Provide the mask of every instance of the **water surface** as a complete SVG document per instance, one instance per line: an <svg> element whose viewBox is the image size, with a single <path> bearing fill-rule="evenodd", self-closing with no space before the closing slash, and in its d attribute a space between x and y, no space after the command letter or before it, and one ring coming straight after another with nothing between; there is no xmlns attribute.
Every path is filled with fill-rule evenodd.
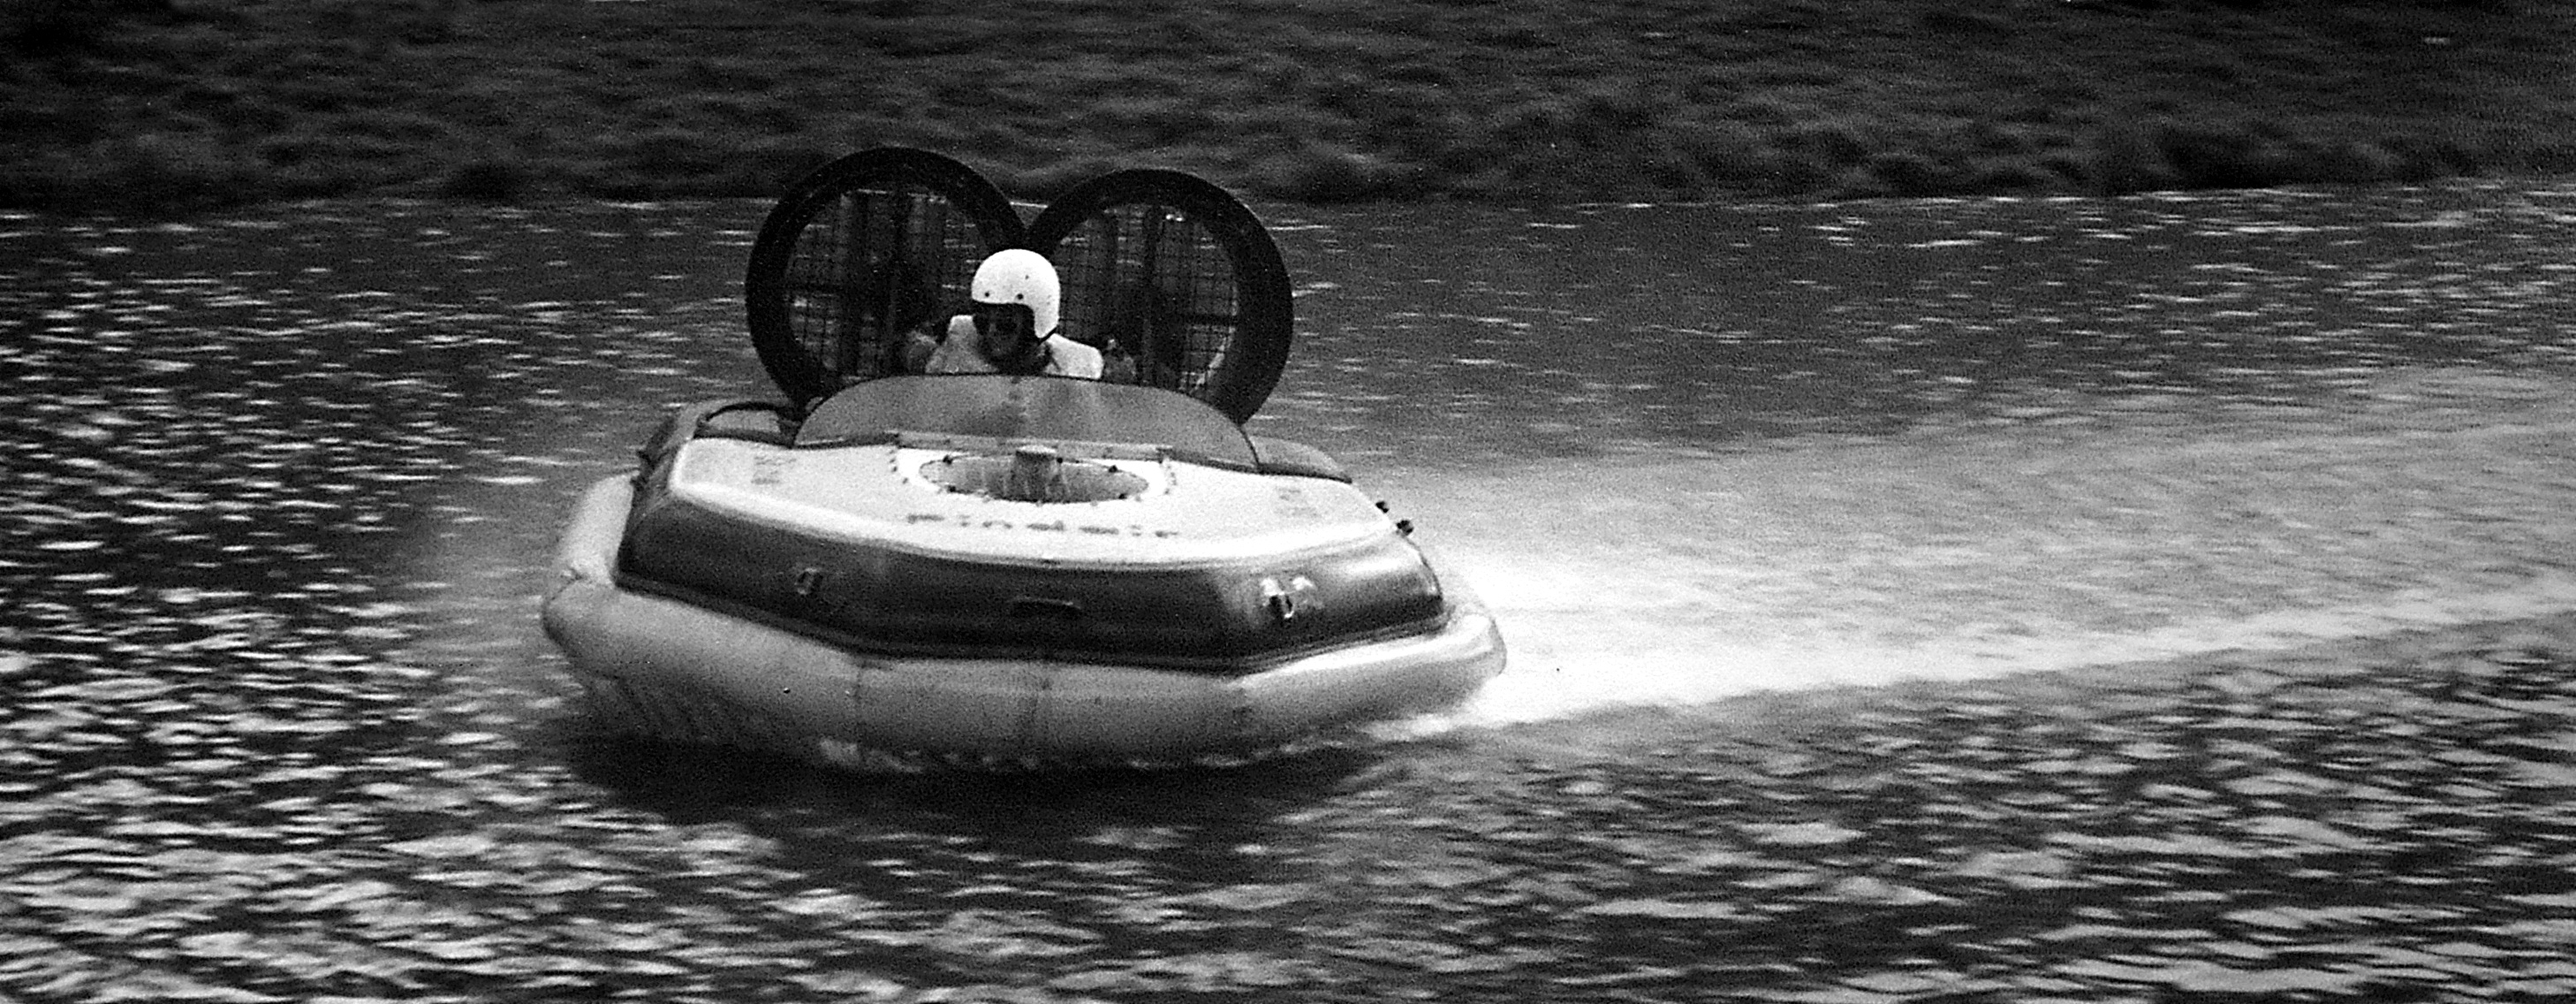
<svg viewBox="0 0 2576 1004"><path fill-rule="evenodd" d="M0 997L28 1000L1522 1000L2559 1000L2576 991L2576 505L2576 342L2568 328L2576 188L2476 183L2423 190L1766 207L1270 210L1300 288L1298 360L1257 427L1326 446L1456 560L1498 609L1516 656L1506 676L1462 711L1246 769L1022 775L851 775L593 735L533 614L566 506L676 402L760 392L735 297L756 203L495 209L336 202L167 225L0 216L0 367L23 431L0 473Z"/></svg>

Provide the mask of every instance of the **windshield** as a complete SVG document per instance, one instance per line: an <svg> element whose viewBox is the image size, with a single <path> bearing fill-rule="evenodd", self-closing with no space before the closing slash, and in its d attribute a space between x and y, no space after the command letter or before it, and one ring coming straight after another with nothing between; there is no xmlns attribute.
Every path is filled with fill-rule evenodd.
<svg viewBox="0 0 2576 1004"><path fill-rule="evenodd" d="M1256 458L1242 431L1220 412L1195 398L1154 388L1064 377L965 374L885 377L848 386L819 405L798 431L799 444L875 437L900 431L991 437L1008 440L1049 440L1162 445L1177 453L1226 464L1253 466Z"/></svg>

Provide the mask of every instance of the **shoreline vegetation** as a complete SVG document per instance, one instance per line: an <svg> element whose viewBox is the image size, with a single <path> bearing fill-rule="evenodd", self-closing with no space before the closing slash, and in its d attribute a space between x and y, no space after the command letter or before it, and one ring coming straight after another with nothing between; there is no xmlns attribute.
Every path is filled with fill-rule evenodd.
<svg viewBox="0 0 2576 1004"><path fill-rule="evenodd" d="M2547 0L556 0L0 0L0 207L170 215L272 200L385 194L489 201L773 195L814 165L871 145L914 145L959 157L1020 198L1041 198L1110 167L1151 165L1186 169L1257 198L1300 203L1445 198L1521 202L1778 200L1981 194L2076 194L2576 174L2576 5Z"/></svg>

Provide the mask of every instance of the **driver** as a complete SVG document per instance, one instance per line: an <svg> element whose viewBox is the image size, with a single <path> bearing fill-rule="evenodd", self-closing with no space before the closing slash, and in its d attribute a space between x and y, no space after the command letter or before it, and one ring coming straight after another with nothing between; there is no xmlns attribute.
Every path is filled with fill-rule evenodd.
<svg viewBox="0 0 2576 1004"><path fill-rule="evenodd" d="M1100 350L1058 335L1060 284L1055 268L1040 254L1026 249L1010 249L994 253L981 263L971 281L969 310L910 336L905 357L914 371L933 374L1002 373L1017 375L1045 374L1098 379L1103 370Z"/></svg>

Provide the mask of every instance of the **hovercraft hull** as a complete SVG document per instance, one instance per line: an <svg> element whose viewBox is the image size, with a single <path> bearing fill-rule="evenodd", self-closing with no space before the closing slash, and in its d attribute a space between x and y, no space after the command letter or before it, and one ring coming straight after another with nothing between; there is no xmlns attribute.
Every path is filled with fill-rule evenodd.
<svg viewBox="0 0 2576 1004"><path fill-rule="evenodd" d="M1244 659L1238 666L1178 668L1087 653L1071 659L1046 653L995 654L988 648L880 651L752 609L699 602L621 584L616 570L637 495L631 478L613 477L595 484L582 499L555 561L556 580L542 609L546 631L566 653L596 715L613 728L684 742L735 745L847 766L893 753L1004 762L1170 762L1265 753L1338 728L1437 709L1460 701L1501 669L1505 654L1491 618L1451 577L1444 616L1407 629Z"/></svg>

